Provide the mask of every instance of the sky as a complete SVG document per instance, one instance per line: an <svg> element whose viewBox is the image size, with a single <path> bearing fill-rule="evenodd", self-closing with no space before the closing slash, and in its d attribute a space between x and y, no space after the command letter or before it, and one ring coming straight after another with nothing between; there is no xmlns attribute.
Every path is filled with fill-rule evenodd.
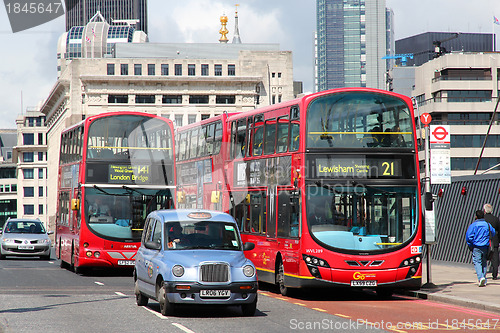
<svg viewBox="0 0 500 333"><path fill-rule="evenodd" d="M228 37L231 42L234 30L234 16L235 4L239 2L239 31L243 43L280 43L280 49L293 51L294 80L304 82L304 92L311 92L313 79L313 34L316 27L316 0L243 0L239 1L217 0L148 0L149 36L150 42L163 43L193 42L202 43L217 43L220 36L218 32L220 28L219 18L223 13L228 16ZM48 96L57 79L56 62L57 41L65 30L64 16L34 28L16 33L12 33L5 7L0 5L0 43L2 50L0 57L0 128L16 128L15 119L29 107L35 107ZM490 33L495 29L495 33L500 33L500 26L493 26L493 16L500 17L500 0L421 0L417 1L401 0L386 0L386 6L393 9L395 17L395 40L430 31Z"/></svg>

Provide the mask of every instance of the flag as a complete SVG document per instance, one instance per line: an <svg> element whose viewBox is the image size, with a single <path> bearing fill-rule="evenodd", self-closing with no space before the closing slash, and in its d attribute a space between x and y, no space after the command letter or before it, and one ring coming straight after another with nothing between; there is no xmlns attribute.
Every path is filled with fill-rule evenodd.
<svg viewBox="0 0 500 333"><path fill-rule="evenodd" d="M493 23L499 25L500 25L500 20L495 16L494 15L494 19Z"/></svg>
<svg viewBox="0 0 500 333"><path fill-rule="evenodd" d="M91 41L91 39L87 36L86 35L86 40L89 44Z"/></svg>

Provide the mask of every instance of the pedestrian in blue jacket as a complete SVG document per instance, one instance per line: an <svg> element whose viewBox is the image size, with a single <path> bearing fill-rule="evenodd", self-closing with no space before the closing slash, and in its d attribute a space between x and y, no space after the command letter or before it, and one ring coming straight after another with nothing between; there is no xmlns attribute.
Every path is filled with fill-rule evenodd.
<svg viewBox="0 0 500 333"><path fill-rule="evenodd" d="M495 235L495 230L484 218L484 212L481 210L476 210L476 219L468 228L466 234L466 240L467 244L472 251L474 265L479 283L479 287L486 287L487 259L489 248L490 238Z"/></svg>

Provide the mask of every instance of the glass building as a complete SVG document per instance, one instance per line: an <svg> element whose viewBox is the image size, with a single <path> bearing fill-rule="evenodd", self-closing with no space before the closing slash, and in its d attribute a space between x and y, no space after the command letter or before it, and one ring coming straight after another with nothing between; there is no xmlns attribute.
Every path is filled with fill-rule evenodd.
<svg viewBox="0 0 500 333"><path fill-rule="evenodd" d="M113 20L139 20L135 26L136 29L147 33L148 28L147 15L147 0L66 0L66 31L68 31L75 26L85 26L99 10L109 24L113 24Z"/></svg>
<svg viewBox="0 0 500 333"><path fill-rule="evenodd" d="M316 90L320 91L328 89L344 87L362 87L385 88L385 77L387 69L387 62L381 58L394 50L394 45L392 29L393 16L392 11L385 9L385 0L317 0L316 80L317 84Z"/></svg>

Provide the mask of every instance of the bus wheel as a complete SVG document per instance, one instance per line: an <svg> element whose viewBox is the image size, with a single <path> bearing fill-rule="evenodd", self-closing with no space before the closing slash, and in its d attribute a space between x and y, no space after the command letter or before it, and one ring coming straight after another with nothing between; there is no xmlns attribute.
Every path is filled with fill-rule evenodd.
<svg viewBox="0 0 500 333"><path fill-rule="evenodd" d="M276 279L281 295L286 296L290 296L292 292L290 287L285 286L284 281L284 269L282 261L281 260L279 264L278 273Z"/></svg>
<svg viewBox="0 0 500 333"><path fill-rule="evenodd" d="M174 305L168 301L166 293L166 289L163 281L161 284L158 289L157 294L157 298L160 305L160 311L163 316L167 316L172 314L174 309Z"/></svg>
<svg viewBox="0 0 500 333"><path fill-rule="evenodd" d="M136 278L135 285L135 290L136 302L138 306L147 306L149 298L140 293L138 285L138 281Z"/></svg>

